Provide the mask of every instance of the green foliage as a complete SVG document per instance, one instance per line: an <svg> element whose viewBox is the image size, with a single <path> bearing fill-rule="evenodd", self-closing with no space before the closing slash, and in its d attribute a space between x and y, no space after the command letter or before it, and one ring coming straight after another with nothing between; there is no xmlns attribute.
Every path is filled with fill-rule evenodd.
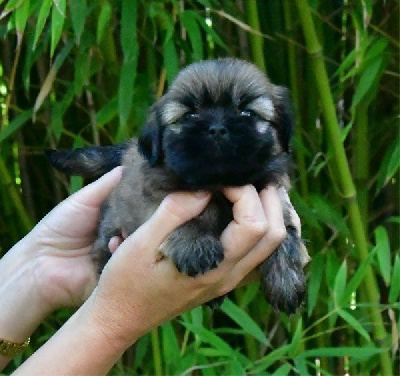
<svg viewBox="0 0 400 376"><path fill-rule="evenodd" d="M198 60L226 56L244 58L265 67L272 82L291 88L297 122L293 149L294 161L292 201L302 220L304 240L313 259L307 269L308 293L302 311L292 317L276 313L266 304L256 283L242 288L225 301L220 310L212 312L207 307L198 307L141 338L133 350L129 350L109 374L196 374L207 375L232 374L293 375L377 374L388 356L393 365L399 362L400 261L399 248L399 79L398 2L349 1L337 2L309 0L329 80L329 91L340 130L337 145L333 143L318 90L321 76L314 76L319 50L308 56L296 1L158 0L114 1L75 0L0 0L0 257L56 204L83 185L82 178L67 179L51 170L42 154L45 148L68 148L94 144L109 144L138 134L145 120L148 107L164 92L181 67ZM336 163L337 147L343 147L357 193L361 231L366 237L366 255L360 257L359 232L355 231L354 217L343 189L341 166ZM61 310L48 318L33 336L30 351L35 350L56 331L71 314L71 310ZM372 276L379 290L378 301L373 301L366 286ZM17 356L5 371L12 372L25 358ZM383 330L377 338L376 326Z"/></svg>

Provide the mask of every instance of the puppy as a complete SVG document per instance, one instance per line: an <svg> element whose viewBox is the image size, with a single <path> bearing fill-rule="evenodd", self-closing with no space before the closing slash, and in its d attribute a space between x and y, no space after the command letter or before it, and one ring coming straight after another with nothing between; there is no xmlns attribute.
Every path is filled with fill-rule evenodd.
<svg viewBox="0 0 400 376"><path fill-rule="evenodd" d="M219 238L222 231L232 219L232 205L221 193L222 187L252 184L259 191L270 184L289 189L288 167L289 159L289 146L293 125L287 90L270 83L264 74L253 65L241 60L227 58L194 63L181 71L166 94L151 107L146 123L138 140L134 139L122 145L83 148L70 151L49 151L48 156L53 166L66 173L87 176L97 176L122 163L126 167L121 181L103 206L98 238L94 246L95 259L101 271L110 256L108 243L113 236L132 233L152 215L165 196L171 192L205 190L212 192L212 199L203 213L175 230L162 245L160 250L166 257L170 257L179 271L190 276L202 274L216 267L224 257L224 251ZM260 266L265 296L275 309L294 313L301 303L305 292L304 262L308 256L290 216L288 203L282 201L287 237L279 248Z"/></svg>

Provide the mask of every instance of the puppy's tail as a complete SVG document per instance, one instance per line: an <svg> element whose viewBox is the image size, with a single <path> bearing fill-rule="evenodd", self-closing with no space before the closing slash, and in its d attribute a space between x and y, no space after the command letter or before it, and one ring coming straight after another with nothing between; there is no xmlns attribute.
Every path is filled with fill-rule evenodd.
<svg viewBox="0 0 400 376"><path fill-rule="evenodd" d="M128 146L129 145L126 143L108 146L98 146L79 148L72 150L54 150L50 149L45 151L45 153L50 162L53 167L62 172L69 175L76 175L89 178L98 177L118 166L121 165L124 153Z"/></svg>

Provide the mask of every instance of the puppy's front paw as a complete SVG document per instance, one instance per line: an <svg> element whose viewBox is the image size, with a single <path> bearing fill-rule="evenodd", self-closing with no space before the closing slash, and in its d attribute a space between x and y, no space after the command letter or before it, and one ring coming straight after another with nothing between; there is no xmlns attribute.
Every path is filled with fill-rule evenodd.
<svg viewBox="0 0 400 376"><path fill-rule="evenodd" d="M219 239L209 234L203 234L196 237L189 238L172 236L167 241L166 245L167 249L163 250L166 255L170 257L180 272L189 276L196 276L204 273L217 267L219 263L223 260L223 248Z"/></svg>
<svg viewBox="0 0 400 376"><path fill-rule="evenodd" d="M302 244L295 230L288 229L288 234L286 238L280 246L261 266L261 270L262 274L265 297L275 309L288 313L288 314L295 313L302 303L305 295L306 286L305 285L305 277L302 265L302 252L301 248Z"/></svg>

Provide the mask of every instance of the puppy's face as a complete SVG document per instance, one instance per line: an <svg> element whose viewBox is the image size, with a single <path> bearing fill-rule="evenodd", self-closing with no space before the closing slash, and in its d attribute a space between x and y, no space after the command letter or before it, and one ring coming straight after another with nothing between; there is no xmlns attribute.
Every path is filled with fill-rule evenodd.
<svg viewBox="0 0 400 376"><path fill-rule="evenodd" d="M181 72L168 92L153 108L150 118L139 140L139 149L152 165L163 163L189 185L198 188L223 185L241 185L254 182L265 167L277 154L288 151L288 146L291 130L289 110L285 103L285 90L271 84L257 68L247 62L231 59L223 59L193 64Z"/></svg>

